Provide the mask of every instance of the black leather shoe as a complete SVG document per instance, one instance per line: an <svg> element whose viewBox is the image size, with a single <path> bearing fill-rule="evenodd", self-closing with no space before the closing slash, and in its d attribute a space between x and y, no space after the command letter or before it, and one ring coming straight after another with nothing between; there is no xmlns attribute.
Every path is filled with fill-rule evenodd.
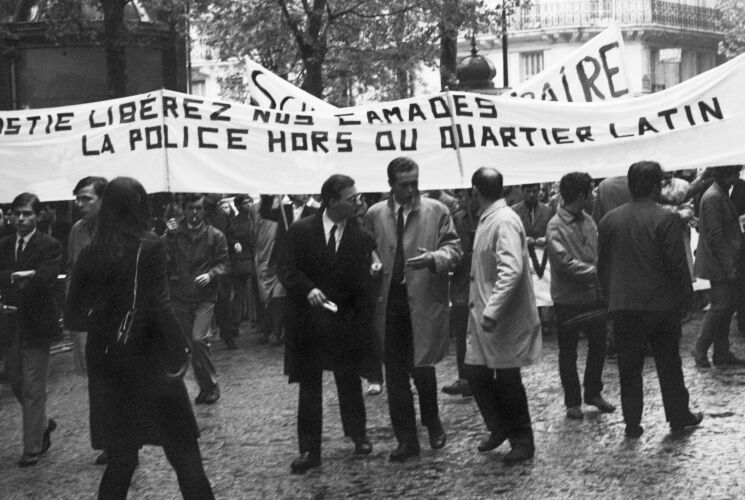
<svg viewBox="0 0 745 500"><path fill-rule="evenodd" d="M708 359L707 354L698 350L695 348L690 352L693 358L696 366L702 368L708 368L712 366Z"/></svg>
<svg viewBox="0 0 745 500"><path fill-rule="evenodd" d="M18 467L27 467L35 465L39 462L40 453L28 454L24 453L21 457L18 462Z"/></svg>
<svg viewBox="0 0 745 500"><path fill-rule="evenodd" d="M438 420L437 422L428 427L429 435L429 441L430 445L433 450L437 450L443 448L446 443L446 435L442 426L441 422Z"/></svg>
<svg viewBox="0 0 745 500"><path fill-rule="evenodd" d="M627 425L625 429L625 437L635 439L640 437L643 433L643 427L639 425Z"/></svg>
<svg viewBox="0 0 745 500"><path fill-rule="evenodd" d="M599 395L585 402L589 405L595 406L599 411L603 413L608 413L616 411L616 407L607 401L600 395Z"/></svg>
<svg viewBox="0 0 745 500"><path fill-rule="evenodd" d="M372 451L372 446L367 437L368 436L363 436L358 438L354 438L353 440L355 444L354 453L356 455L369 455Z"/></svg>
<svg viewBox="0 0 745 500"><path fill-rule="evenodd" d="M419 456L420 452L420 448L418 443L410 443L400 442L397 448L390 453L389 460L392 462L402 462L410 458L414 457Z"/></svg>
<svg viewBox="0 0 745 500"><path fill-rule="evenodd" d="M97 465L105 465L107 464L109 459L109 455L107 450L105 450L96 458L95 463Z"/></svg>
<svg viewBox="0 0 745 500"><path fill-rule="evenodd" d="M39 453L45 453L51 446L51 434L57 427L55 420L50 418L48 421L48 425L44 432L43 437L41 452Z"/></svg>
<svg viewBox="0 0 745 500"><path fill-rule="evenodd" d="M451 384L442 387L441 390L444 393L450 395L458 395L462 394L462 383L460 378Z"/></svg>
<svg viewBox="0 0 745 500"><path fill-rule="evenodd" d="M220 398L221 394L220 393L219 385L215 384L212 389L206 390L202 390L196 398L195 400L195 404L213 404L217 402Z"/></svg>
<svg viewBox="0 0 745 500"><path fill-rule="evenodd" d="M483 453L486 452L491 451L497 448L507 439L507 434L500 432L491 432L488 437L483 440L478 444L477 449L478 451Z"/></svg>
<svg viewBox="0 0 745 500"><path fill-rule="evenodd" d="M308 452L300 453L300 456L293 460L291 464L291 473L296 474L303 474L308 470L320 466L321 464L320 455L312 454Z"/></svg>
<svg viewBox="0 0 745 500"><path fill-rule="evenodd" d="M738 357L731 353L728 353L724 358L720 359L713 359L713 365L719 367L736 366L745 366L745 360Z"/></svg>
<svg viewBox="0 0 745 500"><path fill-rule="evenodd" d="M675 432L685 430L685 429L698 426L702 421L704 417L702 412L698 412L694 413L690 413L688 417L678 422L670 422L670 426L671 430Z"/></svg>
<svg viewBox="0 0 745 500"><path fill-rule="evenodd" d="M506 465L510 465L525 461L533 458L535 452L534 447L526 444L517 444L503 457L503 461Z"/></svg>

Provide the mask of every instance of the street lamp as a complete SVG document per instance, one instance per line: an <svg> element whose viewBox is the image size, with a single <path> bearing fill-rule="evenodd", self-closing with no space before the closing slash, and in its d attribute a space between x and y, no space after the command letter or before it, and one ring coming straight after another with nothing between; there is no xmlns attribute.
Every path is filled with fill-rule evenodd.
<svg viewBox="0 0 745 500"><path fill-rule="evenodd" d="M526 8L530 6L531 2L530 0L502 0L501 17L500 23L501 25L501 38L502 54L503 76L503 88L509 88L508 52L507 21L507 11L509 8L511 14L514 9L521 7Z"/></svg>

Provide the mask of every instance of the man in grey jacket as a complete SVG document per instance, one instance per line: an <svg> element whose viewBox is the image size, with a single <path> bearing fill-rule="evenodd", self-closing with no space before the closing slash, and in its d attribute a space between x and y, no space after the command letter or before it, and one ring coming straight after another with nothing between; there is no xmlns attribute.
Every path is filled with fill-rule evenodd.
<svg viewBox="0 0 745 500"><path fill-rule="evenodd" d="M604 318L586 323L580 327L566 325L569 320L581 314L601 308L601 297L597 272L597 227L591 217L584 211L592 192L592 179L587 173L573 172L563 176L560 182L560 192L564 203L548 224L546 236L551 267L551 295L557 316L559 349L559 372L564 392L568 418L582 419L580 383L577 373L577 349L580 331L584 331L588 340L587 360L584 375L584 402L596 407L602 412L613 412L616 408L600 395L603 388L602 377L605 356L607 332Z"/></svg>
<svg viewBox="0 0 745 500"><path fill-rule="evenodd" d="M469 298L470 309L465 368L475 399L490 435L477 446L480 452L492 451L508 439L512 448L503 458L504 463L511 464L527 460L533 457L535 449L527 397L521 377L520 368L538 361L541 348L540 323L535 301L529 264L525 229L518 215L507 206L502 194L503 183L501 174L496 169L483 167L473 173L472 182L474 195L482 211L474 239Z"/></svg>

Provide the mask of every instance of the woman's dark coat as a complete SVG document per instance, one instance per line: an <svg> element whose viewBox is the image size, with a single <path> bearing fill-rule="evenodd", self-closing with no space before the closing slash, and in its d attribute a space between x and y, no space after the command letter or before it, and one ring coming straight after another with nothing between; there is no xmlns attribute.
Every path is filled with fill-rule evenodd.
<svg viewBox="0 0 745 500"><path fill-rule="evenodd" d="M139 263L137 309L130 339L124 348L117 346L116 335L120 322L132 303L134 274L138 241L132 241L115 263L106 262L88 246L82 252L76 263L69 292L65 321L68 329L89 331L86 352L89 383L91 440L94 449L145 445L162 445L168 440L179 442L195 440L199 434L189 398L183 380L166 380L164 366L174 371L185 359L184 347L186 340L174 316L168 291L166 251L156 236L142 238L142 249Z"/></svg>

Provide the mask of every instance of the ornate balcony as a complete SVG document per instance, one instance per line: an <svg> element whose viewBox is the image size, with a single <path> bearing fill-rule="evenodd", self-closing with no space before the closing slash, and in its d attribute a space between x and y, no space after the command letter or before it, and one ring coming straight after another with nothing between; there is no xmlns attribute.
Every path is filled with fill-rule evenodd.
<svg viewBox="0 0 745 500"><path fill-rule="evenodd" d="M511 29L515 31L557 28L605 26L614 21L620 25L647 26L659 26L710 33L721 33L719 24L720 14L718 9L689 5L674 1L652 0L534 0L528 9L518 9L512 20Z"/></svg>

